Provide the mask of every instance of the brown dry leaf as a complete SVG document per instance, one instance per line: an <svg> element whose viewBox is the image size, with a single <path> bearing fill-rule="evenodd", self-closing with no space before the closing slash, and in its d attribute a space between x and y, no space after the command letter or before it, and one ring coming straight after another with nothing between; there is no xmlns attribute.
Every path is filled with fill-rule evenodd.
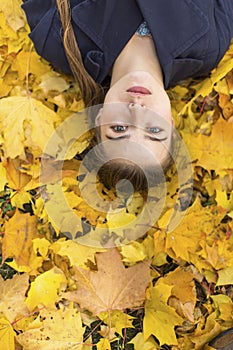
<svg viewBox="0 0 233 350"><path fill-rule="evenodd" d="M23 214L17 209L13 217L8 220L5 224L5 231L4 236L2 242L2 253L3 261L10 257L14 258L18 265L27 265L29 260L32 247L32 239L40 237L37 230L37 216L30 216L29 212L28 214Z"/></svg>
<svg viewBox="0 0 233 350"><path fill-rule="evenodd" d="M24 302L25 300L25 295L29 285L29 277L26 273L21 275L14 275L12 279L4 281L0 275L0 310L8 320L11 323L17 319L15 318L27 315L28 311L29 311Z"/></svg>
<svg viewBox="0 0 233 350"><path fill-rule="evenodd" d="M79 303L82 308L88 310L97 316L101 311L119 310L124 310L127 308L135 308L139 307L143 304L145 297L145 291L151 279L150 272L150 263L139 263L129 268L125 268L121 260L121 256L116 248L110 249L106 252L96 254L96 258L98 271L88 271L79 267L75 267L75 277L77 285L77 291L67 293L63 296L72 301Z"/></svg>

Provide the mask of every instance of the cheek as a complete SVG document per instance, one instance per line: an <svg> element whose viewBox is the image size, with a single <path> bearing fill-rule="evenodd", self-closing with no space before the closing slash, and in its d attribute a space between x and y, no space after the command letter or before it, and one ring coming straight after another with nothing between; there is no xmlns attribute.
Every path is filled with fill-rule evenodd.
<svg viewBox="0 0 233 350"><path fill-rule="evenodd" d="M114 88L110 88L105 96L104 103L106 103L115 102L117 98L117 95Z"/></svg>
<svg viewBox="0 0 233 350"><path fill-rule="evenodd" d="M156 96L156 100L153 101L153 110L165 119L170 124L174 123L173 122L173 120L171 110L171 105L170 100L165 92L164 92Z"/></svg>
<svg viewBox="0 0 233 350"><path fill-rule="evenodd" d="M109 89L105 96L104 103L110 103L119 102L123 102L122 100L123 96L122 95L124 91L125 90L123 86L119 82L110 87Z"/></svg>
<svg viewBox="0 0 233 350"><path fill-rule="evenodd" d="M168 149L164 144L160 142L160 143L155 142L155 144L151 149L155 158L158 162L158 163L162 165L166 160L169 157L170 153Z"/></svg>
<svg viewBox="0 0 233 350"><path fill-rule="evenodd" d="M101 126L97 129L99 129L98 136L98 142L100 143L106 140L105 133L106 135L106 130L104 129L107 129L103 126Z"/></svg>

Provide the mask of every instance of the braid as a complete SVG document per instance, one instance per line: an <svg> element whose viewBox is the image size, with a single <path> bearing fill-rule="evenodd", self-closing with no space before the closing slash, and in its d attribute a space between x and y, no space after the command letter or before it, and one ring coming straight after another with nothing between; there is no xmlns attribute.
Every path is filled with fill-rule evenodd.
<svg viewBox="0 0 233 350"><path fill-rule="evenodd" d="M63 30L63 41L64 47L69 64L74 77L79 86L83 101L87 107L94 104L98 104L103 102L104 96L103 88L93 80L86 70L83 63L81 54L78 46L74 32L71 21L71 16L70 5L69 0L56 0L62 26Z"/></svg>

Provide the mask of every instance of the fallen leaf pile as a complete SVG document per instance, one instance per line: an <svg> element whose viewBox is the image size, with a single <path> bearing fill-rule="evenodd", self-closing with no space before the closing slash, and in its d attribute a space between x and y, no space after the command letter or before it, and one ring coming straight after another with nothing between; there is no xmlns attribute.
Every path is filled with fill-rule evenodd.
<svg viewBox="0 0 233 350"><path fill-rule="evenodd" d="M144 201L140 194L136 194L123 207L122 200L98 184L98 191L102 193L107 210L97 207L95 194L88 186L96 181L82 173L80 155L89 145L91 136L90 131L70 145L63 158L59 141L67 144L66 136L57 133L58 147L53 149L54 154L44 154L48 141L61 124L84 107L79 94L79 90L72 78L57 71L37 55L28 36L29 29L20 6L21 0L2 0L0 7L0 143L1 152L0 173L0 196L1 220L0 243L2 264L0 268L0 349L9 350L86 350L91 348L99 350L115 349L142 350L156 349L185 350L210 350L209 341L223 331L233 326L233 100L233 43L217 68L208 77L196 80L188 79L168 91L171 100L175 124L188 148L192 162L193 180L193 189L190 203L190 189L187 182L179 192L175 167L168 171L166 200L162 213L156 223L140 238L133 240L134 230L115 229L136 218ZM68 239L69 234L63 230L76 216L80 218L76 226L75 239L88 233L91 241L102 240L100 246L80 244L78 240ZM58 188L62 188L62 195L71 208L72 216L67 215L58 195L51 203L51 195L57 192ZM167 229L174 211L186 213L179 224L172 230ZM53 219L53 213L58 210L65 215L59 215L59 226ZM124 242L126 232L131 241L127 244L119 244ZM46 177L41 162L42 158L46 165ZM98 236L97 227L105 232ZM113 247L110 243L113 238L117 246ZM85 131L85 124L78 127ZM57 160L53 161L56 152Z"/></svg>

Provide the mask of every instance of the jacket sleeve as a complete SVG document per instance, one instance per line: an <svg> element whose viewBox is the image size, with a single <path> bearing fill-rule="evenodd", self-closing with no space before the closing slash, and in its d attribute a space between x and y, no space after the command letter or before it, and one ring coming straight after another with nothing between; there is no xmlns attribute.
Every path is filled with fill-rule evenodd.
<svg viewBox="0 0 233 350"><path fill-rule="evenodd" d="M26 14L27 20L31 30L29 36L33 42L36 50L38 54L48 61L52 63L53 66L59 68L64 72L70 74L71 72L66 56L65 51L63 45L61 34L61 23L57 11L56 0L25 0L22 7Z"/></svg>

